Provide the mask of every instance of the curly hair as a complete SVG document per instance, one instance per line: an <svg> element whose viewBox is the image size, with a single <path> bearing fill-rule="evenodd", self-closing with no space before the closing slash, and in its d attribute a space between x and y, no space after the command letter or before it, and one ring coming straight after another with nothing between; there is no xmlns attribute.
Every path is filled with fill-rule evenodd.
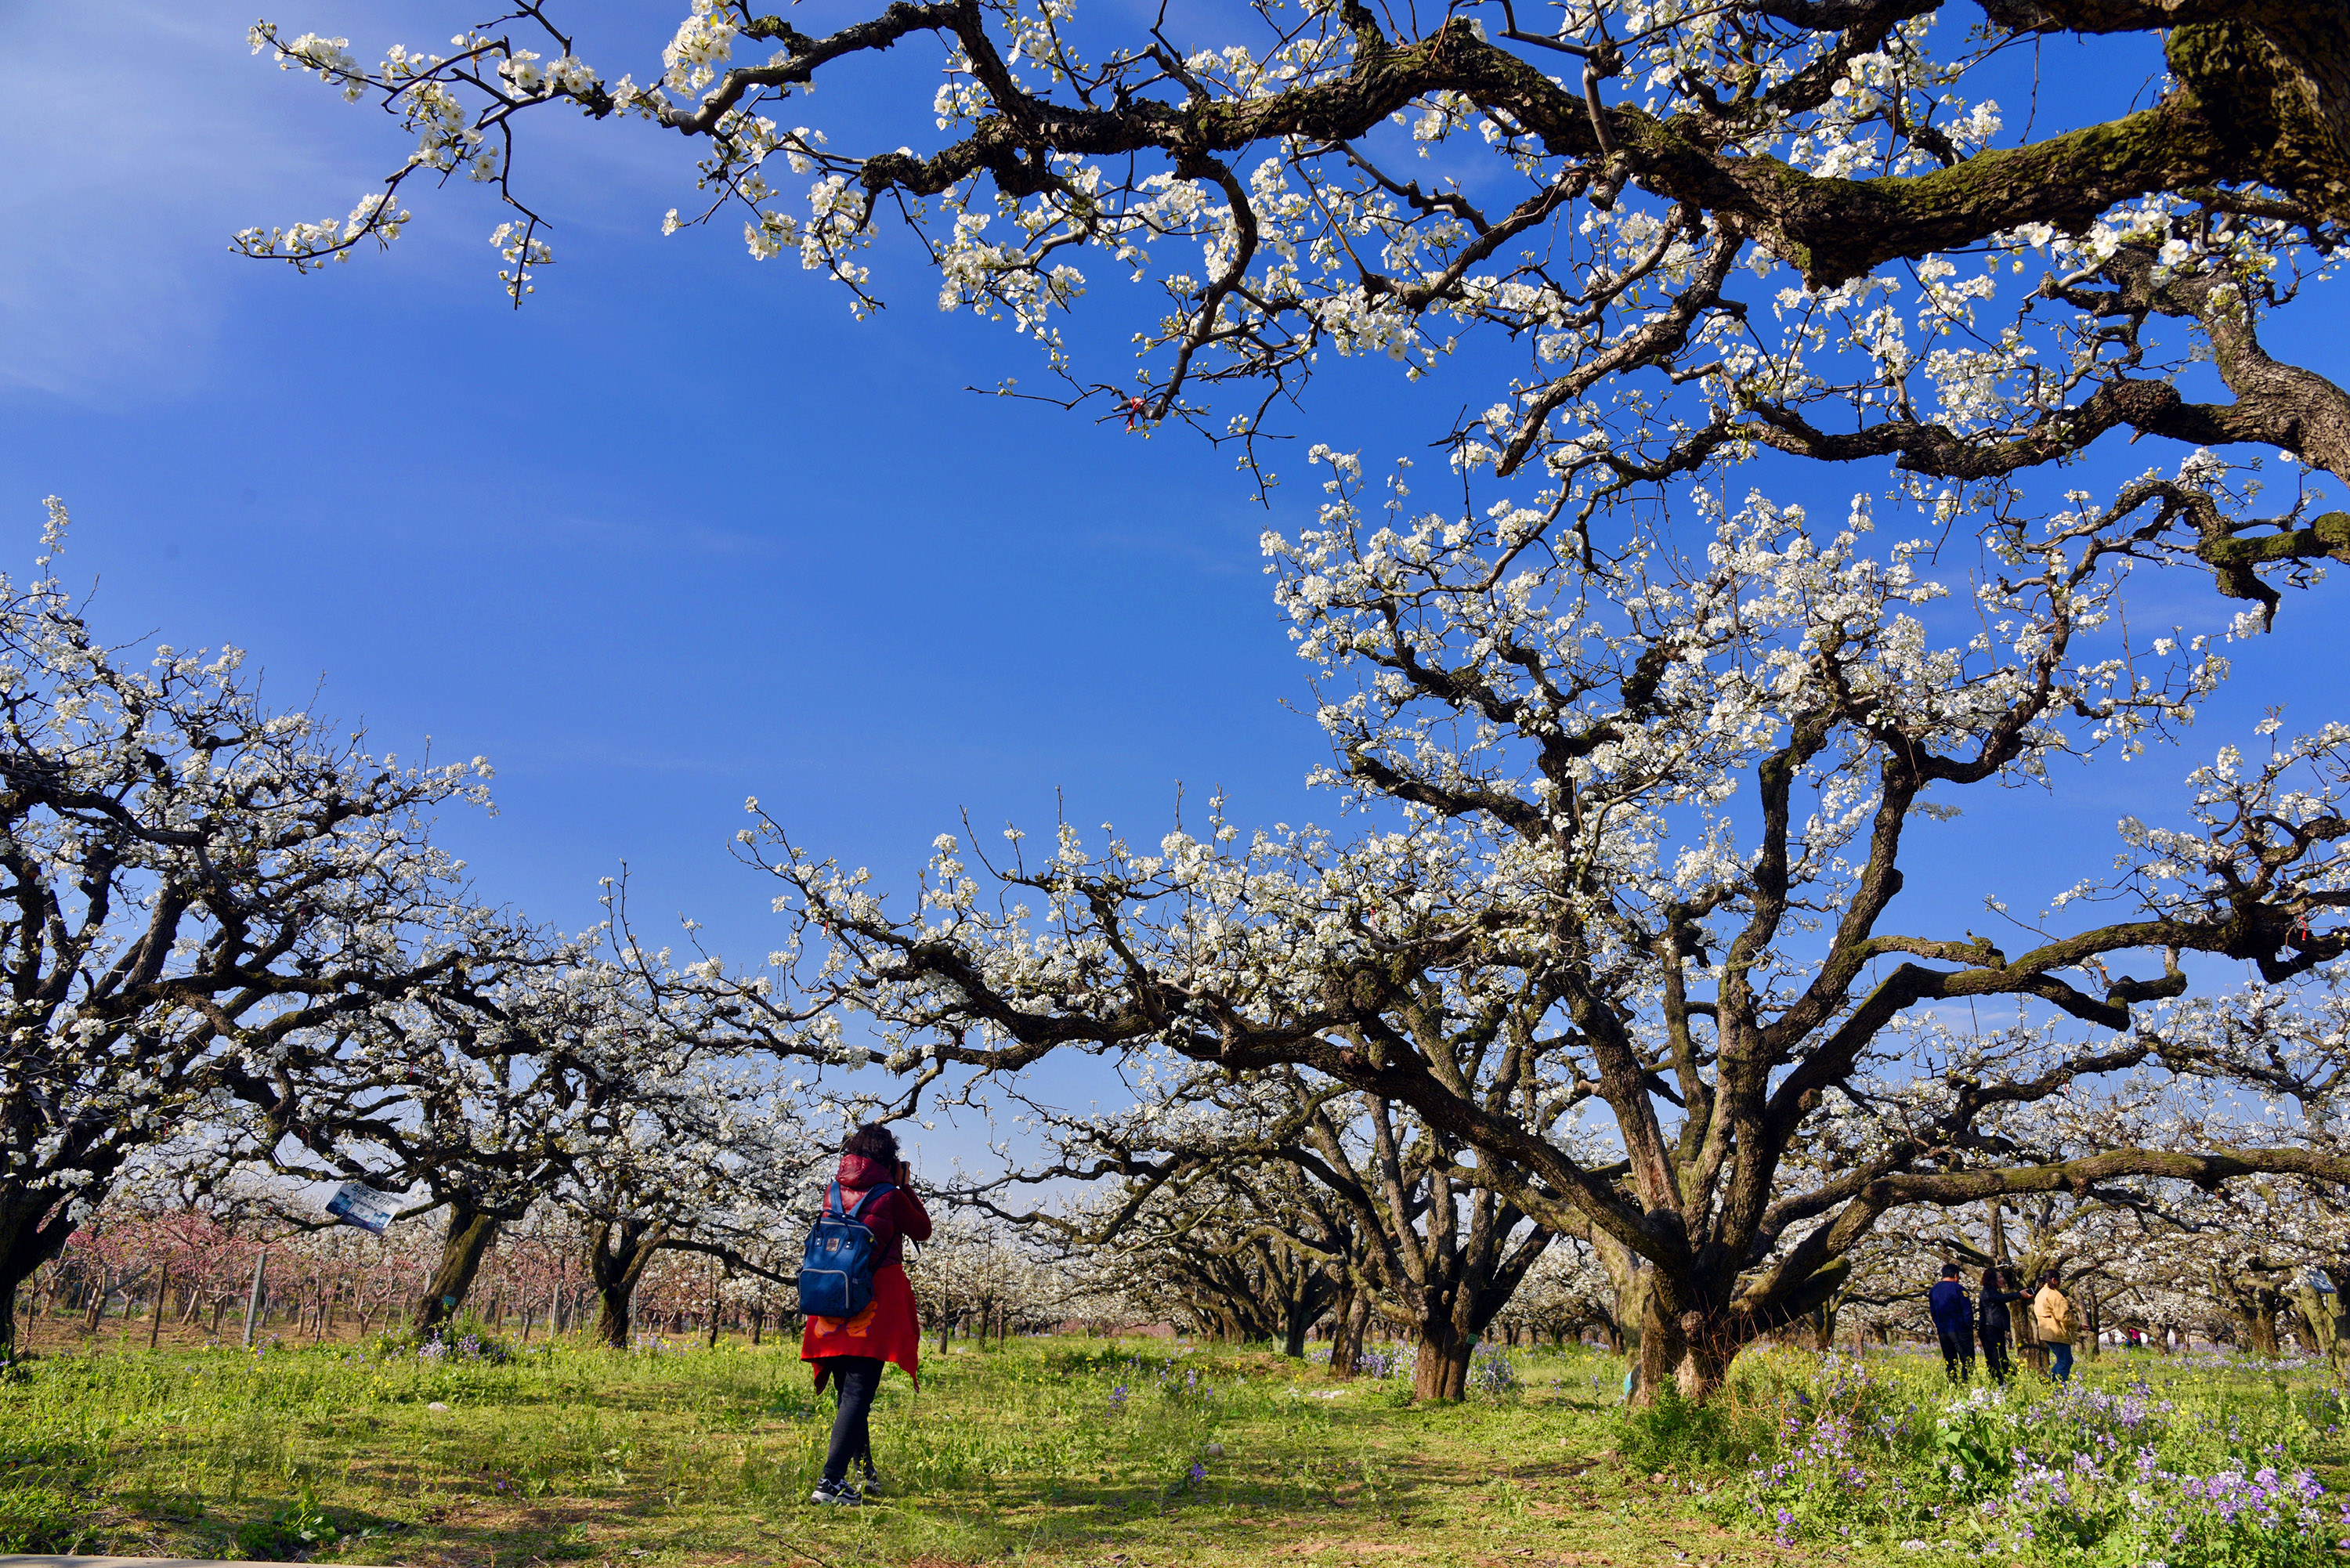
<svg viewBox="0 0 2350 1568"><path fill-rule="evenodd" d="M842 1154L849 1156L858 1156L892 1165L900 1159L899 1146L893 1132L883 1123L870 1123L857 1128L848 1135L842 1147Z"/></svg>

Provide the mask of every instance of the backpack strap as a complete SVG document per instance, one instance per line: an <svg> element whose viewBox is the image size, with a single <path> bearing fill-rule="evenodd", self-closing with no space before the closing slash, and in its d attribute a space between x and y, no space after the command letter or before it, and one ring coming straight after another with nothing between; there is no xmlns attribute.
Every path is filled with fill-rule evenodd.
<svg viewBox="0 0 2350 1568"><path fill-rule="evenodd" d="M826 1199L820 1211L822 1215L846 1214L841 1202L841 1191L839 1182L836 1179L828 1184Z"/></svg>
<svg viewBox="0 0 2350 1568"><path fill-rule="evenodd" d="M855 1206L846 1210L845 1218L858 1219L865 1206L879 1194L896 1191L894 1184L885 1183L868 1189L862 1194ZM837 1205L838 1199L838 1184L836 1179L832 1186L833 1200Z"/></svg>

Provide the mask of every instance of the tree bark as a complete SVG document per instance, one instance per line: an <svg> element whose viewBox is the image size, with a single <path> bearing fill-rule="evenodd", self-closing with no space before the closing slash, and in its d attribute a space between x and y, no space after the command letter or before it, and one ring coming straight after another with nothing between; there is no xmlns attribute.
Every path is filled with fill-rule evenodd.
<svg viewBox="0 0 2350 1568"><path fill-rule="evenodd" d="M2350 1272L2337 1266L2326 1270L2327 1280L2335 1287L2333 1293L2317 1293L2318 1323L2322 1331L2320 1340L2325 1354L2337 1367L2350 1366L2350 1298L2345 1298L2345 1288L2350 1286Z"/></svg>
<svg viewBox="0 0 2350 1568"><path fill-rule="evenodd" d="M485 1254L496 1239L502 1220L461 1199L452 1199L440 1262L417 1303L413 1321L419 1329L428 1329L452 1316L467 1293Z"/></svg>
<svg viewBox="0 0 2350 1568"><path fill-rule="evenodd" d="M639 1220L625 1219L614 1220L590 1220L588 1226L588 1262L599 1304L593 1334L598 1342L614 1350L629 1347L634 1293L648 1264L667 1239L667 1227Z"/></svg>
<svg viewBox="0 0 2350 1568"><path fill-rule="evenodd" d="M1644 1407L1654 1403L1667 1386L1673 1386L1683 1400L1701 1405L1720 1387L1740 1346L1711 1332L1698 1314L1690 1313L1677 1320L1669 1315L1657 1293L1651 1289L1645 1303L1640 1330L1638 1357L1639 1373L1634 1404Z"/></svg>
<svg viewBox="0 0 2350 1568"><path fill-rule="evenodd" d="M1456 1402L1464 1397L1467 1370L1472 1348L1469 1336L1457 1331L1448 1317L1435 1317L1421 1324L1417 1340L1414 1396L1419 1402Z"/></svg>
<svg viewBox="0 0 2350 1568"><path fill-rule="evenodd" d="M265 1315L265 1297L267 1252L265 1249L257 1254L254 1274L248 1289L244 1324L243 1345L247 1349L252 1349Z"/></svg>
<svg viewBox="0 0 2350 1568"><path fill-rule="evenodd" d="M1348 1378L1357 1375L1372 1303L1368 1291L1353 1288L1334 1320L1330 1369L1335 1377Z"/></svg>

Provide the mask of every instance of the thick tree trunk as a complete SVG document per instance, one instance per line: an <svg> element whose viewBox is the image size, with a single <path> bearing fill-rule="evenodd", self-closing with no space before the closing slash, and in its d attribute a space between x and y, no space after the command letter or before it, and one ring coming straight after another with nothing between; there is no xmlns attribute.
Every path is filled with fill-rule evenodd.
<svg viewBox="0 0 2350 1568"><path fill-rule="evenodd" d="M2238 1312L2244 1345L2251 1354L2272 1359L2280 1355L2280 1346L2274 1306L2268 1292L2262 1291L2254 1296L2250 1306Z"/></svg>
<svg viewBox="0 0 2350 1568"><path fill-rule="evenodd" d="M471 1286L484 1257L495 1240L502 1221L463 1199L453 1199L449 1206L449 1216L440 1262L417 1303L413 1321L419 1329L431 1328L453 1315Z"/></svg>
<svg viewBox="0 0 2350 1568"><path fill-rule="evenodd" d="M627 1349L631 1327L633 1295L646 1267L667 1237L666 1228L636 1220L590 1221L587 1229L588 1266L599 1303L593 1335L598 1342L612 1349Z"/></svg>
<svg viewBox="0 0 2350 1568"><path fill-rule="evenodd" d="M1359 1338L1354 1331L1354 1316L1358 1300L1367 1301L1364 1293L1352 1286L1347 1286L1341 1293L1334 1307L1330 1322L1330 1351L1329 1369L1333 1376L1344 1378L1354 1376L1359 1354Z"/></svg>
<svg viewBox="0 0 2350 1568"><path fill-rule="evenodd" d="M1706 1403L1721 1386L1740 1346L1697 1321L1677 1323L1667 1315L1653 1290L1648 1293L1640 1324L1638 1379L1633 1402L1643 1407L1652 1404L1669 1384L1685 1401L1695 1404Z"/></svg>
<svg viewBox="0 0 2350 1568"><path fill-rule="evenodd" d="M1295 1285L1284 1304L1284 1355L1302 1359L1309 1333L1324 1314L1328 1299L1325 1290L1315 1288L1318 1282L1311 1276Z"/></svg>
<svg viewBox="0 0 2350 1568"><path fill-rule="evenodd" d="M599 1286L598 1291L598 1309L592 1333L596 1342L612 1349L628 1348L632 1321L632 1298L635 1281L630 1280L609 1287Z"/></svg>
<svg viewBox="0 0 2350 1568"><path fill-rule="evenodd" d="M57 1257L76 1227L70 1217L70 1207L47 1195L0 1194L0 1355L13 1350L17 1335L16 1302L20 1287L44 1264Z"/></svg>
<svg viewBox="0 0 2350 1568"><path fill-rule="evenodd" d="M2326 1270L2326 1281L2336 1288L2332 1293L2322 1293L2311 1288L2305 1289L2321 1352L2338 1366L2350 1365L2350 1303L2342 1293L2345 1284L2350 1284L2345 1271L2337 1268Z"/></svg>
<svg viewBox="0 0 2350 1568"><path fill-rule="evenodd" d="M1421 1324L1417 1345L1414 1397L1419 1402L1457 1402L1465 1397L1467 1370L1472 1348L1469 1336L1456 1331L1449 1319L1437 1319Z"/></svg>

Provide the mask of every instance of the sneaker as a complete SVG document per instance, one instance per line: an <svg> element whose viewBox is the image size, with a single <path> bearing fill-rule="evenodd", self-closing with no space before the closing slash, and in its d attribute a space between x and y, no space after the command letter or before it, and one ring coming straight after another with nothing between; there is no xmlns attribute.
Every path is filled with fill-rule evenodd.
<svg viewBox="0 0 2350 1568"><path fill-rule="evenodd" d="M878 1472L868 1469L863 1472L860 1490L864 1495L872 1496L879 1494L886 1485L885 1480Z"/></svg>
<svg viewBox="0 0 2350 1568"><path fill-rule="evenodd" d="M845 1481L820 1480L809 1499L815 1504L835 1506L858 1506L864 1501L858 1485Z"/></svg>

